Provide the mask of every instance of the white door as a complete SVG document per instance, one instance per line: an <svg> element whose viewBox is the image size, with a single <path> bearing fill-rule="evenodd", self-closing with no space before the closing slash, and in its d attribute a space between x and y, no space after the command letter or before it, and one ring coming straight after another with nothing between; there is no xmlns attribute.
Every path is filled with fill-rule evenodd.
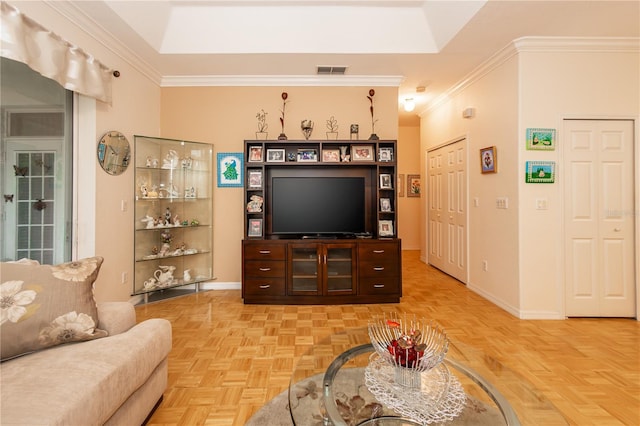
<svg viewBox="0 0 640 426"><path fill-rule="evenodd" d="M466 140L461 140L429 152L427 156L428 180L428 260L430 264L464 283L467 281L467 202L466 179Z"/></svg>
<svg viewBox="0 0 640 426"><path fill-rule="evenodd" d="M42 263L53 264L62 263L65 259L65 247L69 242L68 230L65 223L65 209L68 204L64 187L67 171L64 166L63 154L64 140L60 138L6 138L6 165L3 178L5 196L3 210L4 215L2 252L4 258L11 259L30 258Z"/></svg>
<svg viewBox="0 0 640 426"><path fill-rule="evenodd" d="M636 313L635 299L634 266L635 247L634 234L634 149L633 120L565 120L563 134L565 180L564 185L565 215L565 287L567 316L634 317Z"/></svg>

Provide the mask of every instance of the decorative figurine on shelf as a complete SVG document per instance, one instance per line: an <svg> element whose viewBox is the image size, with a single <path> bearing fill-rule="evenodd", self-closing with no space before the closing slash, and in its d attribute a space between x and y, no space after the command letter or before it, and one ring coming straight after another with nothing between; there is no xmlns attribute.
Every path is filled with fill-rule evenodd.
<svg viewBox="0 0 640 426"><path fill-rule="evenodd" d="M347 153L349 147L347 146L340 146L340 157L342 162L349 162L350 160L350 155L348 154Z"/></svg>
<svg viewBox="0 0 640 426"><path fill-rule="evenodd" d="M152 290L157 287L157 282L155 278L151 278L147 280L145 280L143 285L145 290Z"/></svg>
<svg viewBox="0 0 640 426"><path fill-rule="evenodd" d="M301 129L304 136L306 140L309 140L313 131L314 125L313 121L308 119L306 120L302 120L301 123Z"/></svg>
<svg viewBox="0 0 640 426"><path fill-rule="evenodd" d="M161 233L161 241L167 244L172 242L173 237L169 231L167 230L166 230Z"/></svg>
<svg viewBox="0 0 640 426"><path fill-rule="evenodd" d="M150 191L149 189L145 198L158 198L157 186L155 185L153 185Z"/></svg>
<svg viewBox="0 0 640 426"><path fill-rule="evenodd" d="M185 269L183 273L183 280L186 284L186 282L190 282L192 279L191 275L190 274L190 269Z"/></svg>
<svg viewBox="0 0 640 426"><path fill-rule="evenodd" d="M158 246L153 246L151 251L153 255L158 255L159 251L157 247Z"/></svg>
<svg viewBox="0 0 640 426"><path fill-rule="evenodd" d="M164 218L164 226L171 226L171 221L172 215L170 210L168 206L165 211Z"/></svg>
<svg viewBox="0 0 640 426"><path fill-rule="evenodd" d="M256 195L252 195L250 198L251 202L250 200L247 205L247 210L249 213L253 213L262 212L263 198L263 197Z"/></svg>
<svg viewBox="0 0 640 426"><path fill-rule="evenodd" d="M163 159L163 163L162 168L165 169L172 169L177 167L179 159L177 152L174 150L169 150L165 157L165 159Z"/></svg>
<svg viewBox="0 0 640 426"><path fill-rule="evenodd" d="M158 267L159 269L154 272L154 277L157 281L160 287L165 287L174 284L175 280L173 273L177 267L173 266L165 266L159 265Z"/></svg>
<svg viewBox="0 0 640 426"><path fill-rule="evenodd" d="M189 221L187 220L183 220L181 223L182 226L187 226L189 225Z"/></svg>
<svg viewBox="0 0 640 426"><path fill-rule="evenodd" d="M196 191L195 187L191 186L190 188L186 188L184 197L187 198L196 198Z"/></svg>
<svg viewBox="0 0 640 426"><path fill-rule="evenodd" d="M163 243L160 250L158 254L159 257L164 257L169 255L170 245L169 243Z"/></svg>
<svg viewBox="0 0 640 426"><path fill-rule="evenodd" d="M154 227L154 221L153 217L147 215L140 221L146 224L146 229L150 229Z"/></svg>
<svg viewBox="0 0 640 426"><path fill-rule="evenodd" d="M183 169L191 169L192 167L193 161L191 157L186 157L182 160L181 164Z"/></svg>
<svg viewBox="0 0 640 426"><path fill-rule="evenodd" d="M374 118L374 105L373 98L375 94L375 90L374 89L370 89L367 98L369 99L370 103L370 111L372 123L372 133L369 138L369 140L377 140L379 139L377 135L375 133L375 124L378 120Z"/></svg>
<svg viewBox="0 0 640 426"><path fill-rule="evenodd" d="M148 189L146 183L144 183L140 186L141 196L144 198L148 198Z"/></svg>
<svg viewBox="0 0 640 426"><path fill-rule="evenodd" d="M159 162L157 158L152 158L149 156L147 156L145 166L149 168L157 168Z"/></svg>
<svg viewBox="0 0 640 426"><path fill-rule="evenodd" d="M199 226L199 221L196 219L192 219L191 224L191 226Z"/></svg>
<svg viewBox="0 0 640 426"><path fill-rule="evenodd" d="M179 219L179 217L176 213L173 218L173 225L177 227L181 225L181 223Z"/></svg>
<svg viewBox="0 0 640 426"><path fill-rule="evenodd" d="M281 110L281 115L280 120L282 131L280 135L278 136L278 140L287 140L287 136L284 132L285 112L285 109L287 101L288 96L287 92L282 92L281 97L283 101L283 106Z"/></svg>

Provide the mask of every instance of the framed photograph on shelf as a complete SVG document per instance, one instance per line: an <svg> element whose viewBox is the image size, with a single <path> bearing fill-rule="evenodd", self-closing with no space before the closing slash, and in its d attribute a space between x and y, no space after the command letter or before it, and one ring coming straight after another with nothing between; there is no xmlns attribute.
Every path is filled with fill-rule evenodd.
<svg viewBox="0 0 640 426"><path fill-rule="evenodd" d="M374 152L373 145L351 145L351 151L352 161L374 161Z"/></svg>
<svg viewBox="0 0 640 426"><path fill-rule="evenodd" d="M248 188L253 189L260 189L262 188L263 180L262 170L249 170L248 173Z"/></svg>
<svg viewBox="0 0 640 426"><path fill-rule="evenodd" d="M393 225L393 221L391 220L380 220L379 223L378 229L378 233L380 237L391 236L395 235L394 234Z"/></svg>
<svg viewBox="0 0 640 426"><path fill-rule="evenodd" d="M244 185L243 170L243 153L217 153L218 187L241 187Z"/></svg>
<svg viewBox="0 0 640 426"><path fill-rule="evenodd" d="M393 189L392 181L392 177L391 174L380 174L380 188L383 189Z"/></svg>
<svg viewBox="0 0 640 426"><path fill-rule="evenodd" d="M267 149L267 162L284 162L285 160L285 150L283 149Z"/></svg>
<svg viewBox="0 0 640 426"><path fill-rule="evenodd" d="M537 128L527 128L526 131L526 150L555 150L555 135L556 131L555 129Z"/></svg>
<svg viewBox="0 0 640 426"><path fill-rule="evenodd" d="M493 147L488 147L480 149L481 173L497 173L497 167L496 146L491 146Z"/></svg>
<svg viewBox="0 0 640 426"><path fill-rule="evenodd" d="M322 161L325 162L340 162L340 153L339 149L324 149L322 152Z"/></svg>
<svg viewBox="0 0 640 426"><path fill-rule="evenodd" d="M407 175L407 197L420 197L421 192L421 188L420 175L418 174Z"/></svg>
<svg viewBox="0 0 640 426"><path fill-rule="evenodd" d="M526 161L526 176L525 183L554 183L555 179L555 162L551 161Z"/></svg>
<svg viewBox="0 0 640 426"><path fill-rule="evenodd" d="M300 162L317 162L318 160L318 154L316 149L298 149L297 156L297 161Z"/></svg>
<svg viewBox="0 0 640 426"><path fill-rule="evenodd" d="M250 237L261 237L262 235L262 223L263 223L262 219L249 219L248 231L247 235Z"/></svg>
<svg viewBox="0 0 640 426"><path fill-rule="evenodd" d="M391 206L391 202L389 198L381 198L380 201L380 211L383 212L390 212L392 211Z"/></svg>
<svg viewBox="0 0 640 426"><path fill-rule="evenodd" d="M378 160L378 161L383 162L389 162L393 161L393 148L389 147L384 147L379 149Z"/></svg>
<svg viewBox="0 0 640 426"><path fill-rule="evenodd" d="M249 153L248 162L262 162L263 160L263 147L261 146L250 146L249 149Z"/></svg>

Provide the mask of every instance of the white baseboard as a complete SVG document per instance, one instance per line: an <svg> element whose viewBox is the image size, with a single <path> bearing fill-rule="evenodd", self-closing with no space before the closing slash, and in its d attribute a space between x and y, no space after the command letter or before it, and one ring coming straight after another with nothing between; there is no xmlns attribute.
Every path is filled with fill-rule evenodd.
<svg viewBox="0 0 640 426"><path fill-rule="evenodd" d="M550 311L524 311L517 308L481 289L470 284L466 286L471 290L508 312L519 319L536 320L559 320L566 318L558 312Z"/></svg>

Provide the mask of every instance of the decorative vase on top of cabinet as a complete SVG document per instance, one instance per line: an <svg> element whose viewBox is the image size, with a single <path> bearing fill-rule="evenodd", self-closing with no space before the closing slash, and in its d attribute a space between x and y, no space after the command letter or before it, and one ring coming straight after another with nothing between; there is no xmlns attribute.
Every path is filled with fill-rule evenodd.
<svg viewBox="0 0 640 426"><path fill-rule="evenodd" d="M204 143L135 135L135 236L134 240L135 256L133 295L143 295L145 304L154 299L160 299L189 292L199 291L200 284L213 279L212 226L212 145Z"/></svg>

